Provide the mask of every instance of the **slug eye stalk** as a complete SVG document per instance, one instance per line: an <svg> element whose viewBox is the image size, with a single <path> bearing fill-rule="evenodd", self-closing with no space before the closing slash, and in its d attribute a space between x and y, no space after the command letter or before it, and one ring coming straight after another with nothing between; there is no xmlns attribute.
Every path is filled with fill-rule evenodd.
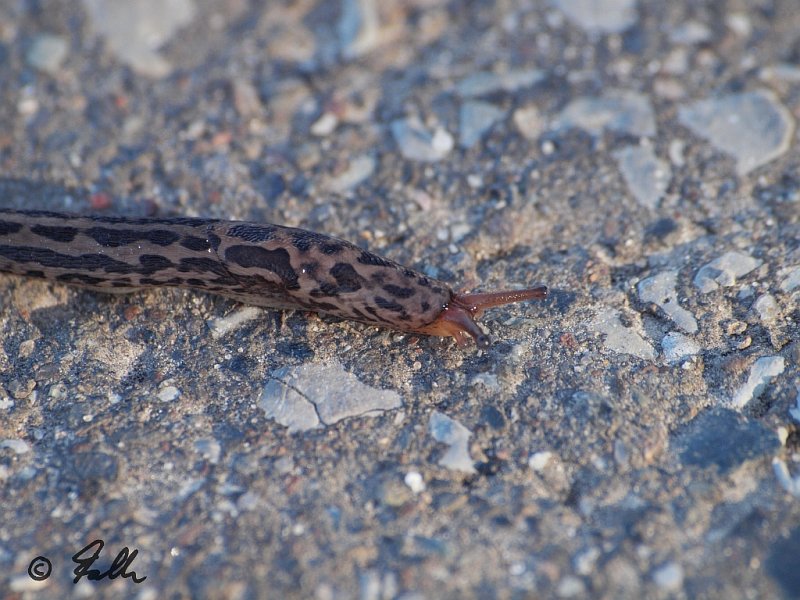
<svg viewBox="0 0 800 600"><path fill-rule="evenodd" d="M539 286L521 290L511 290L492 292L453 294L450 302L444 306L442 311L435 321L425 328L424 333L441 336L453 336L460 347L468 344L468 336L473 338L479 349L487 349L490 344L490 339L477 324L476 319L480 317L486 309L513 303L535 299L543 299L547 297L548 290L546 286Z"/></svg>

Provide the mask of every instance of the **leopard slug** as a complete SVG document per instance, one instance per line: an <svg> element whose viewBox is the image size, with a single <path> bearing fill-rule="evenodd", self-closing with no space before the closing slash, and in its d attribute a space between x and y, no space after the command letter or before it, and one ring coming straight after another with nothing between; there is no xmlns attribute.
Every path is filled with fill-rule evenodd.
<svg viewBox="0 0 800 600"><path fill-rule="evenodd" d="M0 209L0 271L18 275L39 277L104 292L129 292L144 288L168 286L186 287L223 295L248 304L281 309L304 309L406 332L439 336L453 336L461 347L472 337L479 348L488 348L490 339L475 322L487 308L547 296L547 287L539 286L527 289L482 293L455 293L448 285L339 239L310 231L277 225L195 218L133 218L71 215L54 212Z"/></svg>

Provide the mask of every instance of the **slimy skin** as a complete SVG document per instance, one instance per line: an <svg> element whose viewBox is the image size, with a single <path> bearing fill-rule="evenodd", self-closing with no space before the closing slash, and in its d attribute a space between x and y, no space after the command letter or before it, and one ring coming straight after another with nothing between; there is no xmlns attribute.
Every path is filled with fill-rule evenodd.
<svg viewBox="0 0 800 600"><path fill-rule="evenodd" d="M52 212L0 209L0 272L43 278L98 291L117 293L164 286L191 288L226 296L248 304L279 309L303 309L411 333L454 337L460 346L466 344L470 336L481 349L489 347L489 338L474 321L488 308L547 296L546 286L515 291L457 294L446 284L337 238L306 230L275 225L196 218L132 218L97 216L79 216Z"/></svg>

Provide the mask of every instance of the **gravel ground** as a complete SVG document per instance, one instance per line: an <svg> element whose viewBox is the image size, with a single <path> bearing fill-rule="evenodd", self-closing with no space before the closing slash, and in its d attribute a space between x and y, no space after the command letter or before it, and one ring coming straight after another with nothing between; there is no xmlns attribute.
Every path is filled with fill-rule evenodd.
<svg viewBox="0 0 800 600"><path fill-rule="evenodd" d="M342 236L467 291L548 284L548 301L494 309L482 320L495 342L487 351L298 312L276 313L193 292L166 290L117 297L0 275L0 596L14 598L355 598L370 599L579 597L634 598L800 597L800 218L800 161L794 124L800 116L800 11L796 0L661 2L657 0L388 1L24 0L0 4L0 205L123 215L188 215L275 222ZM139 550L123 571L134 577L76 578L73 555L96 539L106 543L93 567L104 575L122 548ZM37 555L51 561L51 576L38 582L45 563L28 570Z"/></svg>

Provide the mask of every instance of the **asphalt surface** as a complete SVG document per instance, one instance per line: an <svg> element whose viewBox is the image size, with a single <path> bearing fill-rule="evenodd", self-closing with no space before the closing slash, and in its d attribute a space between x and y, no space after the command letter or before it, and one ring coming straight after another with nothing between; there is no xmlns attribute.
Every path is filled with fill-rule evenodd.
<svg viewBox="0 0 800 600"><path fill-rule="evenodd" d="M0 206L120 215L201 216L282 223L346 238L466 291L548 285L548 300L493 309L481 320L494 341L488 351L309 314L252 309L218 297L176 289L109 297L32 279L0 275L0 596L11 598L480 598L800 598L800 165L795 121L800 117L800 8L795 0L686 2L575 0L483 3L418 0L250 3L191 0L44 1L0 3Z"/></svg>

